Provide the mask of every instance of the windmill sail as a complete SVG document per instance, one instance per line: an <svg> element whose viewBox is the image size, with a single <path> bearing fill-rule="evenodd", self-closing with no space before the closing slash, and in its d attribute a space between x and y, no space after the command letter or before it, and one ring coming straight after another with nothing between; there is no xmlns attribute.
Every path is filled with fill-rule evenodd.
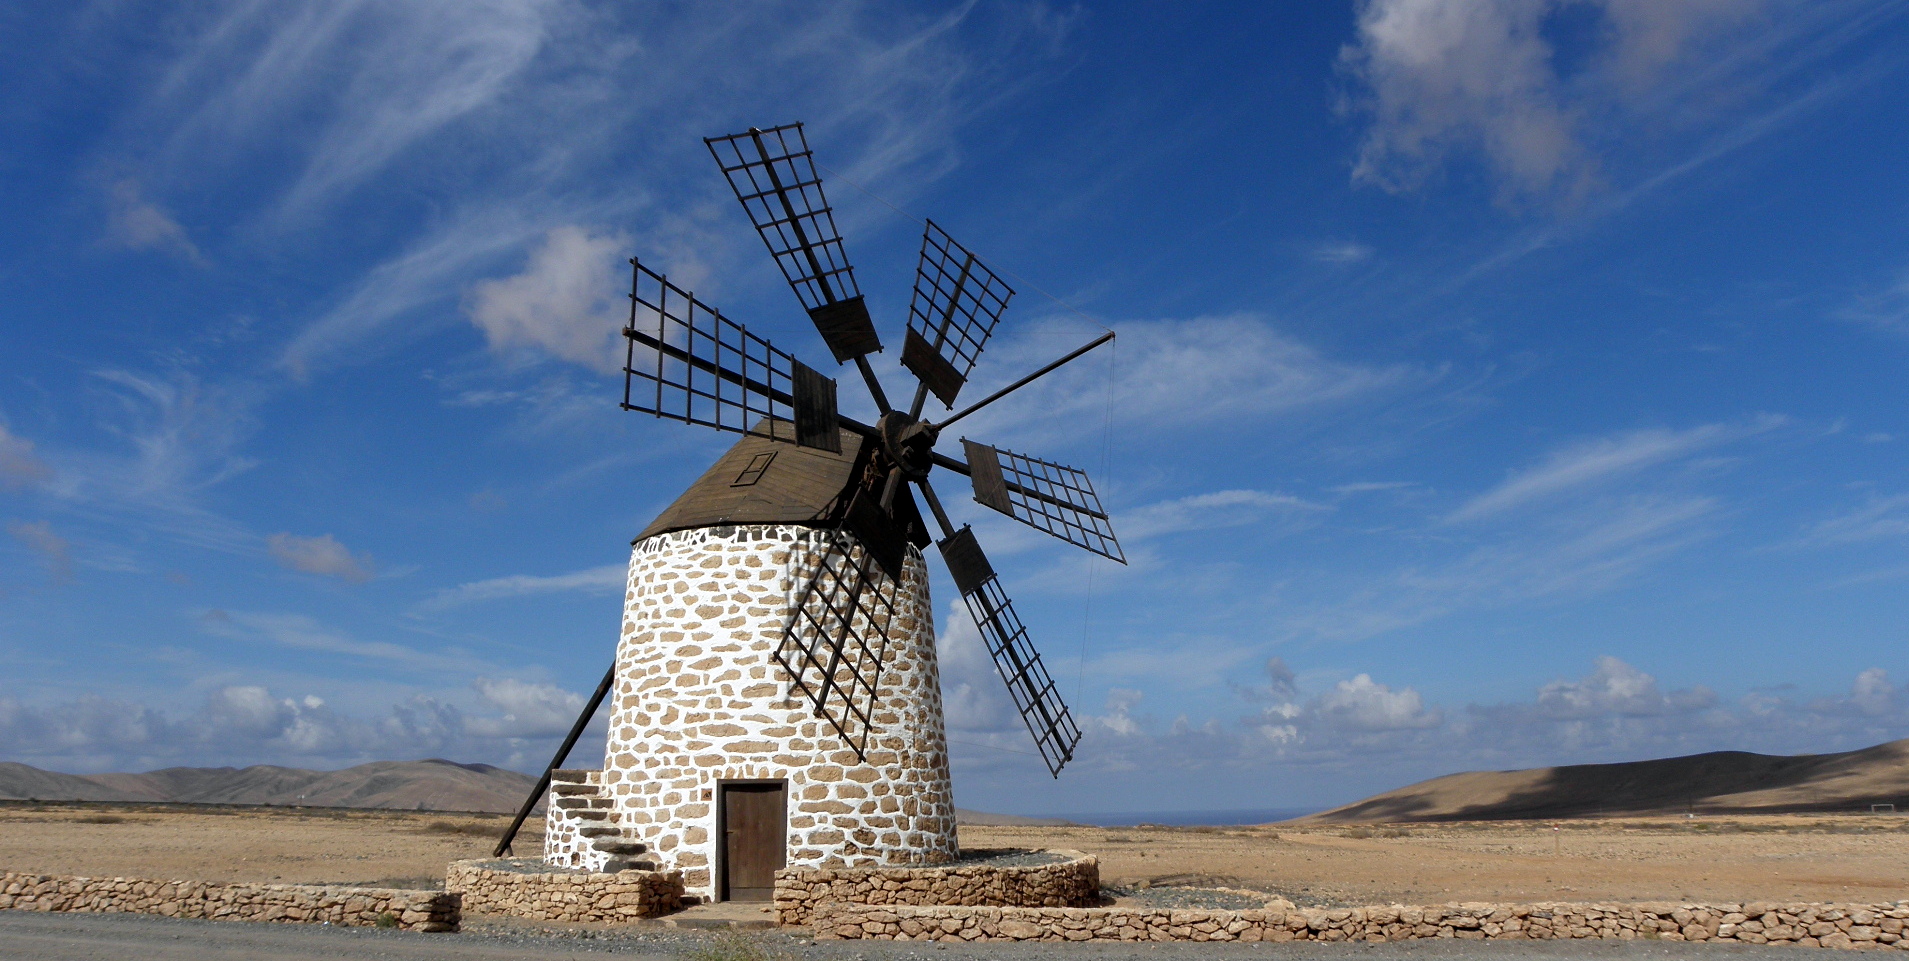
<svg viewBox="0 0 1909 961"><path fill-rule="evenodd" d="M946 406L952 406L1014 291L969 251L946 234L931 219L925 229L901 362Z"/></svg>
<svg viewBox="0 0 1909 961"><path fill-rule="evenodd" d="M705 140L754 226L839 363L882 350L881 344L856 282L800 122Z"/></svg>
<svg viewBox="0 0 1909 961"><path fill-rule="evenodd" d="M1114 535L1111 524L1086 474L1076 469L963 439L976 501L1049 534L1124 564L1124 553Z"/></svg>
<svg viewBox="0 0 1909 961"><path fill-rule="evenodd" d="M1081 733L1039 656L970 528L964 526L939 543L942 556L1034 741L1053 777L1070 760Z"/></svg>
<svg viewBox="0 0 1909 961"><path fill-rule="evenodd" d="M825 540L815 568L799 594L783 639L774 656L816 711L857 754L858 759L866 760L866 742L871 726L878 683L900 580L886 577L879 563L855 538L837 529L818 533Z"/></svg>
<svg viewBox="0 0 1909 961"><path fill-rule="evenodd" d="M623 333L627 341L623 408L737 433L756 434L832 452L841 449L835 382L751 333L634 259L630 320Z"/></svg>

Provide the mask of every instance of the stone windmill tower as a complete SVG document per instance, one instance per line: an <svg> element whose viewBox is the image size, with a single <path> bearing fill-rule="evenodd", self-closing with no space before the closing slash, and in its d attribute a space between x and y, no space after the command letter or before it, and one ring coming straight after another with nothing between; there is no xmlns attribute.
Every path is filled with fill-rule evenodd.
<svg viewBox="0 0 1909 961"><path fill-rule="evenodd" d="M977 502L1123 564L1125 560L1087 476L1077 470L963 439L965 463L934 450L947 426L1107 341L1110 333L939 422L921 417L930 392L949 410L1012 294L1006 283L930 221L926 229L900 364L918 380L907 409L892 407L868 358L883 348L849 264L799 123L707 140L745 209L838 363L854 363L881 414L873 426L837 413L835 382L747 331L634 259L624 408L745 435L634 541L617 660L498 849L501 855L547 784L551 789L544 859L553 865L603 870L652 864L682 870L689 893L715 899L767 899L778 867L932 863L954 859L957 849L924 548L936 543L1050 772L1058 775L1081 735L969 527L954 528L928 480L936 467L969 476ZM555 771L606 696L612 702L603 771ZM942 536L934 541L910 490L919 492Z"/></svg>

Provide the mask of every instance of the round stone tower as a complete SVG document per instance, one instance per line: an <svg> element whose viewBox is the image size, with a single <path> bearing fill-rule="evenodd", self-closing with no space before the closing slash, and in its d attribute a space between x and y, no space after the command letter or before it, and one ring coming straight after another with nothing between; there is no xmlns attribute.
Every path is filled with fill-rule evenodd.
<svg viewBox="0 0 1909 961"><path fill-rule="evenodd" d="M900 581L884 583L894 602L861 752L820 715L777 656L803 589L832 544L853 543L852 535L817 522L856 467L858 441L845 433L842 455L745 438L633 543L603 770L559 772L548 809L545 860L553 865L605 870L647 865L683 871L687 893L711 899L767 899L776 867L935 863L955 858L957 847L927 573L917 545L907 545Z"/></svg>

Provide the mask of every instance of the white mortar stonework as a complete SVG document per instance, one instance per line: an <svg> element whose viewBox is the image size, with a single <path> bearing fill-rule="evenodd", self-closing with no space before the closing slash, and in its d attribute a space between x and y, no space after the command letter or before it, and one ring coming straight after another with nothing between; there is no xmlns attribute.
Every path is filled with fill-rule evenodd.
<svg viewBox="0 0 1909 961"><path fill-rule="evenodd" d="M910 546L878 683L864 763L819 716L774 656L799 593L833 533L797 525L752 525L675 531L642 540L633 549L601 791L621 837L648 845L645 857L682 873L687 894L710 898L716 893L716 789L722 781L788 781L788 863L791 867L930 864L955 859L957 844L926 568L918 551ZM590 858L589 846L570 841L546 848L546 860L567 867ZM575 825L551 822L551 833L574 837Z"/></svg>

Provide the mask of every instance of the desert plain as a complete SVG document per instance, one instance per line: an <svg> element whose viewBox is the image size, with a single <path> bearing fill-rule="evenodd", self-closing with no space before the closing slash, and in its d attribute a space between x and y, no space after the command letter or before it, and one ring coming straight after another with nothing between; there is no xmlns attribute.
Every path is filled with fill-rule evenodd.
<svg viewBox="0 0 1909 961"><path fill-rule="evenodd" d="M1909 816L1893 814L1789 814L1732 816L1675 816L1417 824L1286 824L1238 827L962 826L963 848L1072 848L1098 855L1105 886L1226 886L1281 894L1303 905L1517 901L1886 901L1909 897ZM45 874L425 887L438 886L449 861L487 856L506 820L504 816L377 810L65 802L0 802L0 869ZM518 838L518 853L539 852L542 839L534 820Z"/></svg>

